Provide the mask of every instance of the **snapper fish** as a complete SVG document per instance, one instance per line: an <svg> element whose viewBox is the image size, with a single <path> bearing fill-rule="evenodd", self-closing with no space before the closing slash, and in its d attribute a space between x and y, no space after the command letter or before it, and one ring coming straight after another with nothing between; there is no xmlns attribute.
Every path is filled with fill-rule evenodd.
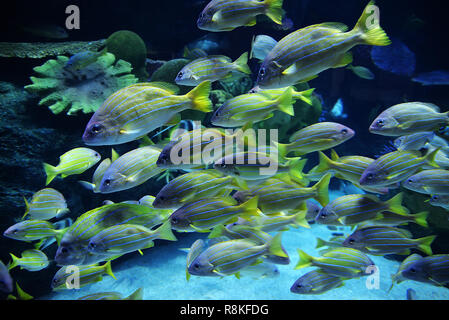
<svg viewBox="0 0 449 320"><path fill-rule="evenodd" d="M180 121L180 112L189 109L197 110L206 113L212 111L212 104L209 99L209 95L211 87L210 81L204 81L188 93L184 95L176 95L174 90L165 85L150 83L141 83L132 85L119 90L110 96L99 108L94 114L87 125L83 137L83 141L88 145L112 145L124 143L138 139L157 128L169 124L174 124Z"/></svg>
<svg viewBox="0 0 449 320"><path fill-rule="evenodd" d="M56 229L55 225L47 221L41 220L26 220L13 225L8 228L3 234L5 237L17 240L24 241L30 241L39 240L52 237L59 239L67 229Z"/></svg>
<svg viewBox="0 0 449 320"><path fill-rule="evenodd" d="M435 132L420 132L416 133L399 137L394 140L394 146L399 150L419 150L425 146L425 145L433 140L435 136Z"/></svg>
<svg viewBox="0 0 449 320"><path fill-rule="evenodd" d="M449 284L449 255L445 254L437 254L439 255L434 255L423 258L408 264L402 271L401 274L404 278L420 282L428 283L432 284L436 286L443 286Z"/></svg>
<svg viewBox="0 0 449 320"><path fill-rule="evenodd" d="M332 68L344 67L353 62L352 54L347 51L358 45L388 46L391 42L379 24L379 20L375 17L374 1L370 1L353 30L347 32L347 26L340 23L324 23L307 27L296 31L281 39L265 58L259 70L257 81L257 85L263 89L288 87L297 83L311 80L323 71Z"/></svg>
<svg viewBox="0 0 449 320"><path fill-rule="evenodd" d="M443 208L449 211L449 195L431 195L430 200L429 198L429 203L434 206L438 206Z"/></svg>
<svg viewBox="0 0 449 320"><path fill-rule="evenodd" d="M175 81L178 85L195 86L199 84L203 81L208 80L212 82L220 80L232 78L233 73L237 72L247 74L251 74L251 71L247 64L248 60L248 53L246 52L235 61L233 63L229 57L217 55L202 57L195 60L189 63L180 70L175 79Z"/></svg>
<svg viewBox="0 0 449 320"><path fill-rule="evenodd" d="M390 292L394 285L394 284L398 284L408 279L402 276L402 271L406 269L410 265L415 262L423 258L421 255L417 254L412 254L403 260L399 267L397 272L396 273L391 275L392 283L389 289Z"/></svg>
<svg viewBox="0 0 449 320"><path fill-rule="evenodd" d="M248 93L258 93L266 96L270 98L271 99L278 99L285 91L286 90L290 88L292 89L292 97L296 102L296 100L300 100L304 102L309 105L313 105L312 99L312 95L315 89L314 88L305 90L303 91L296 91L296 87L292 86L291 87L278 89L271 89L263 90L259 88L261 87L255 87L251 89Z"/></svg>
<svg viewBox="0 0 449 320"><path fill-rule="evenodd" d="M256 16L263 14L267 15L272 20L277 24L282 25L283 23L284 10L282 8L283 0L265 0L261 1L253 0L212 0L203 10L199 16L197 23L198 28L204 30L214 32L230 31L242 26L252 26L256 25Z"/></svg>
<svg viewBox="0 0 449 320"><path fill-rule="evenodd" d="M71 211L67 208L67 204L64 197L61 193L54 189L50 188L46 188L41 190L40 190L34 194L30 203L24 197L26 207L26 211L23 217L24 219L28 214L32 220L48 220L56 217L58 219L64 216L67 212Z"/></svg>
<svg viewBox="0 0 449 320"><path fill-rule="evenodd" d="M410 177L403 181L402 185L406 188L413 191L421 193L428 194L449 195L449 170L434 169L436 170L424 170Z"/></svg>
<svg viewBox="0 0 449 320"><path fill-rule="evenodd" d="M287 156L290 152L294 152L297 156L332 148L350 139L355 135L355 131L344 125L333 122L320 122L306 127L294 133L289 139L290 143L287 144L277 143L278 151L281 156Z"/></svg>
<svg viewBox="0 0 449 320"><path fill-rule="evenodd" d="M423 132L436 131L441 127L449 124L449 112L440 113L440 108L434 104L419 102L410 102L392 106L381 113L372 123L369 128L369 132L376 134L387 136L399 136Z"/></svg>
<svg viewBox="0 0 449 320"><path fill-rule="evenodd" d="M70 175L80 174L87 170L96 164L101 159L101 155L94 150L87 148L81 147L70 150L59 157L60 161L56 167L46 163L43 164L44 170L47 176L46 181L47 186L56 176L61 175L62 179Z"/></svg>
<svg viewBox="0 0 449 320"><path fill-rule="evenodd" d="M326 272L320 269L318 269L309 272L297 279L291 287L290 290L292 293L301 294L321 294L326 292L335 288L342 287L344 284L342 279L338 276L326 273Z"/></svg>
<svg viewBox="0 0 449 320"><path fill-rule="evenodd" d="M21 268L30 271L34 271L32 272L43 270L49 266L49 261L46 255L42 251L34 249L27 250L22 253L20 259L14 255L10 253L12 260L8 267L10 271L17 266L20 266Z"/></svg>
<svg viewBox="0 0 449 320"><path fill-rule="evenodd" d="M161 149L152 146L148 146L135 149L124 154L112 163L105 171L99 186L100 193L111 193L129 189L137 186L145 182L151 178L158 175L166 170L159 167L155 164L161 152Z"/></svg>

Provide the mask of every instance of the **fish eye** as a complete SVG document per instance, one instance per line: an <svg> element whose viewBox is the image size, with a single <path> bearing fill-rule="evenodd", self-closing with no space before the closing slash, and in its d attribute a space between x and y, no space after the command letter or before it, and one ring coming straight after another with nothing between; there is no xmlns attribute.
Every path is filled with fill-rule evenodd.
<svg viewBox="0 0 449 320"><path fill-rule="evenodd" d="M341 133L345 135L346 134L348 133L348 130L345 128L341 130Z"/></svg>
<svg viewBox="0 0 449 320"><path fill-rule="evenodd" d="M174 217L172 219L171 217L171 221L173 224L177 224L178 223L178 219Z"/></svg>
<svg viewBox="0 0 449 320"><path fill-rule="evenodd" d="M97 153L96 152L94 156L97 158L101 156Z"/></svg>
<svg viewBox="0 0 449 320"><path fill-rule="evenodd" d="M68 253L68 249L64 247L61 249L61 252L65 254L66 253Z"/></svg>
<svg viewBox="0 0 449 320"><path fill-rule="evenodd" d="M262 77L265 75L265 68L261 68L259 71L259 76Z"/></svg>
<svg viewBox="0 0 449 320"><path fill-rule="evenodd" d="M442 128L441 126L438 130L440 133L445 131L446 127L444 125Z"/></svg>
<svg viewBox="0 0 449 320"><path fill-rule="evenodd" d="M376 124L380 127L382 127L384 125L384 121L381 119L377 121Z"/></svg>
<svg viewBox="0 0 449 320"><path fill-rule="evenodd" d="M415 268L411 268L410 271L410 272L415 273L416 273L416 269Z"/></svg>
<svg viewBox="0 0 449 320"><path fill-rule="evenodd" d="M406 181L409 183L413 183L413 179L410 178Z"/></svg>
<svg viewBox="0 0 449 320"><path fill-rule="evenodd" d="M183 72L179 72L177 77L180 78L184 77L183 76Z"/></svg>
<svg viewBox="0 0 449 320"><path fill-rule="evenodd" d="M95 124L91 127L91 132L94 133L98 133L102 131L103 126L100 124L97 123Z"/></svg>
<svg viewBox="0 0 449 320"><path fill-rule="evenodd" d="M104 182L105 185L108 186L110 185L111 181L110 179L106 179Z"/></svg>
<svg viewBox="0 0 449 320"><path fill-rule="evenodd" d="M160 196L159 199L160 201L164 201L165 199L165 197L164 196Z"/></svg>
<svg viewBox="0 0 449 320"><path fill-rule="evenodd" d="M17 234L18 233L18 229L16 229L12 230L13 235L14 234Z"/></svg>
<svg viewBox="0 0 449 320"><path fill-rule="evenodd" d="M94 248L98 247L97 246L96 244L91 242L90 244L89 242L89 247Z"/></svg>
<svg viewBox="0 0 449 320"><path fill-rule="evenodd" d="M370 180L372 180L374 178L374 174L370 173L367 175L367 179Z"/></svg>
<svg viewBox="0 0 449 320"><path fill-rule="evenodd" d="M199 269L200 267L201 266L197 263L196 263L193 265L194 269Z"/></svg>
<svg viewBox="0 0 449 320"><path fill-rule="evenodd" d="M433 200L438 200L439 198L439 196L437 195L435 195L433 196L432 197Z"/></svg>
<svg viewBox="0 0 449 320"><path fill-rule="evenodd" d="M350 243L348 244L354 244L355 242L355 240L351 238L351 240L350 238L348 242Z"/></svg>

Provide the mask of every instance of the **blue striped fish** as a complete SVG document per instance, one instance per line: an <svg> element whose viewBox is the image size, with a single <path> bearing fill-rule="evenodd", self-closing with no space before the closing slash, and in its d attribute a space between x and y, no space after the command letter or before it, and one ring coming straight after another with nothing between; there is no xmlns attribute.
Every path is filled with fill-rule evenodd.
<svg viewBox="0 0 449 320"><path fill-rule="evenodd" d="M355 278L370 274L368 270L375 265L368 256L362 252L356 249L340 247L341 248L335 248L327 252L320 257L313 257L298 248L299 260L294 269L299 269L311 266L315 266L330 274L345 278Z"/></svg>
<svg viewBox="0 0 449 320"><path fill-rule="evenodd" d="M432 194L429 200L429 203L434 206L438 206L443 208L449 211L449 195L440 195L434 194L433 196Z"/></svg>
<svg viewBox="0 0 449 320"><path fill-rule="evenodd" d="M417 172L425 165L427 165L438 169L439 167L435 162L435 157L440 149L436 149L422 157L419 151L396 151L385 154L374 161L367 167L360 178L359 183L362 187L366 186L371 187L379 187L391 185L403 181Z"/></svg>
<svg viewBox="0 0 449 320"><path fill-rule="evenodd" d="M80 174L87 170L96 164L101 158L100 154L94 150L87 148L81 147L70 150L59 157L60 161L56 167L46 163L43 164L44 170L46 174L46 185L48 185L57 175L61 175L62 179L70 175Z"/></svg>
<svg viewBox="0 0 449 320"><path fill-rule="evenodd" d="M58 265L88 265L113 258L115 256L109 255L93 254L87 250L87 246L91 238L103 230L109 227L121 224L135 224L150 228L160 221L160 217L155 210L146 206L133 204L118 203L103 206L89 211L83 214L67 229L62 238L56 254L55 259Z"/></svg>
<svg viewBox="0 0 449 320"><path fill-rule="evenodd" d="M176 237L172 234L170 222L167 221L154 231L139 225L125 224L113 226L105 229L90 239L87 249L91 252L99 254L123 254L143 249L149 248L154 246L153 240L158 239L176 241Z"/></svg>
<svg viewBox="0 0 449 320"><path fill-rule="evenodd" d="M197 110L203 112L208 112L212 111L212 104L209 98L209 94L211 87L210 81L205 81L185 95L175 95L174 91L158 84L150 83L142 83L129 86L119 90L110 96L99 108L94 114L87 125L83 135L83 141L88 145L112 145L124 143L138 139L150 132L164 125L178 123L180 119L179 113L184 110L189 109Z"/></svg>
<svg viewBox="0 0 449 320"><path fill-rule="evenodd" d="M252 241L241 239L231 240L217 243L208 248L197 256L191 263L188 268L188 272L192 275L201 276L224 276L233 274L237 274L242 269L257 262L260 257L269 254L276 255L282 257L286 257L286 253L282 250L281 239L282 234L278 233L269 242L262 245L257 245Z"/></svg>
<svg viewBox="0 0 449 320"><path fill-rule="evenodd" d="M45 188L33 194L32 199L29 204L25 197L26 212L23 217L28 215L34 220L47 220L51 219L55 217L59 219L66 214L69 210L67 207L66 201L63 195L58 191L52 188Z"/></svg>
<svg viewBox="0 0 449 320"><path fill-rule="evenodd" d="M430 283L436 286L446 286L449 282L449 254L440 254L438 255L429 256L418 260L411 263L402 271L401 275L406 278L412 280L426 283Z"/></svg>
<svg viewBox="0 0 449 320"><path fill-rule="evenodd" d="M30 271L39 271L44 269L49 266L49 261L45 253L39 250L31 249L32 250L27 250L21 253L21 257L19 258L14 255L10 253L12 260L8 267L9 271L17 266L19 266L23 269Z"/></svg>
<svg viewBox="0 0 449 320"><path fill-rule="evenodd" d="M39 240L51 237L61 237L62 235L67 229L63 229L57 230L55 226L51 223L47 221L39 220L26 220L13 225L9 227L3 234L4 236L12 239L24 241L28 241Z"/></svg>
<svg viewBox="0 0 449 320"><path fill-rule="evenodd" d="M137 186L145 182L151 178L158 175L166 169L160 168L155 164L161 152L161 149L152 146L148 146L135 149L124 154L111 164L105 171L99 186L100 193L111 193L129 189Z"/></svg>
<svg viewBox="0 0 449 320"><path fill-rule="evenodd" d="M87 285L101 281L103 279L103 275L108 275L116 279L116 278L112 271L111 266L111 261L108 262L100 266L96 265L82 266L78 267L74 266L64 266L60 269L56 273L52 280L51 286L53 290L75 289L71 286L79 285L78 289L86 286ZM73 278L79 275L75 281ZM79 283L76 283L78 279Z"/></svg>
<svg viewBox="0 0 449 320"><path fill-rule="evenodd" d="M407 230L393 227L383 226L370 226L368 227L363 227L357 230L345 239L343 243L344 246L354 248L374 255L397 254L410 254L410 249L417 249L431 256L432 252L430 245L437 236L429 236L417 239L412 239L411 233Z"/></svg>
<svg viewBox="0 0 449 320"><path fill-rule="evenodd" d="M174 80L178 85L195 86L204 81L208 80L212 82L232 77L233 73L239 72L246 74L251 74L251 71L247 64L248 60L248 54L246 51L233 63L229 57L218 55L213 55L199 58L189 63L181 69Z"/></svg>
<svg viewBox="0 0 449 320"><path fill-rule="evenodd" d="M392 283L389 289L390 292L394 285L394 284L398 284L408 279L403 276L402 275L402 271L408 268L408 266L417 261L423 258L421 255L417 254L412 254L403 260L400 265L397 272L396 273L391 275Z"/></svg>
<svg viewBox="0 0 449 320"><path fill-rule="evenodd" d="M436 170L424 170L410 177L403 181L402 185L406 188L413 191L421 193L428 194L449 195L449 170L434 169Z"/></svg>
<svg viewBox="0 0 449 320"><path fill-rule="evenodd" d="M223 198L207 198L189 202L187 202L173 213L169 219L174 230L187 232L192 231L207 231L219 224L222 224L237 216L249 218L259 215L259 211L257 207L257 196L240 205L238 205L233 197L225 197Z"/></svg>
<svg viewBox="0 0 449 320"><path fill-rule="evenodd" d="M213 169L208 169L187 173L179 176L172 180L161 189L154 200L153 205L156 208L178 208L187 202L198 200L204 198L211 198L223 193L223 190L229 194L233 189L235 189L239 187L234 177L229 176L225 176Z"/></svg>
<svg viewBox="0 0 449 320"><path fill-rule="evenodd" d="M383 217L381 212L388 211L399 214L408 214L408 209L402 206L403 193L401 193L387 201L381 201L377 196L365 194L352 194L339 197L321 209L319 213L316 217L316 222L322 224L337 224L352 225L360 223L364 221L379 219Z"/></svg>
<svg viewBox="0 0 449 320"><path fill-rule="evenodd" d="M385 46L391 43L388 37L379 25L379 20L373 8L374 1L370 1L353 30L346 32L348 27L340 23L324 23L303 28L292 33L281 39L266 57L261 66L258 74L257 85L264 89L285 87L313 79L321 72L330 68L344 67L353 62L352 55L348 51L357 45L364 45Z"/></svg>
<svg viewBox="0 0 449 320"><path fill-rule="evenodd" d="M206 249L206 245L204 241L205 240L199 239L193 243L189 249L187 256L186 263L186 279L188 282L190 278L190 274L188 270L188 269L192 262Z"/></svg>
<svg viewBox="0 0 449 320"><path fill-rule="evenodd" d="M343 281L340 277L330 274L329 274L319 268L318 270L314 270L307 273L302 276L294 282L290 289L291 293L302 294L321 294L333 289L340 287L344 285Z"/></svg>
<svg viewBox="0 0 449 320"><path fill-rule="evenodd" d="M376 134L387 136L399 136L423 132L436 131L441 127L449 124L449 112L440 113L440 108L434 104L419 102L409 102L395 105L382 112L372 123L369 128L369 132Z"/></svg>
<svg viewBox="0 0 449 320"><path fill-rule="evenodd" d="M329 149L349 140L355 135L355 131L344 125L332 122L320 122L306 127L294 133L289 139L290 143L287 144L277 143L278 151L281 156L287 156L290 152L294 152L297 155L303 155L317 151Z"/></svg>
<svg viewBox="0 0 449 320"><path fill-rule="evenodd" d="M130 295L127 297L123 297L121 293L117 292L107 292L95 293L84 296L77 299L78 300L92 300L96 301L105 300L142 300L143 298L143 288L139 288Z"/></svg>
<svg viewBox="0 0 449 320"><path fill-rule="evenodd" d="M395 139L394 142L395 147L399 150L419 150L424 147L426 143L431 142L434 138L436 133L432 132L419 132L413 134L402 136Z"/></svg>
<svg viewBox="0 0 449 320"><path fill-rule="evenodd" d="M291 116L294 116L293 104L294 102L292 95L293 89L290 87L285 90L278 98L273 99L263 94L247 94L241 95L226 101L223 105L218 108L213 115L211 121L213 125L224 127L239 127L243 126L249 122L256 123L273 117L273 112L277 110L281 111Z"/></svg>
<svg viewBox="0 0 449 320"><path fill-rule="evenodd" d="M202 11L197 21L197 25L200 29L213 32L229 31L242 26L254 26L256 23L256 16L263 14L267 15L272 20L281 26L284 13L282 8L283 0L265 0L261 1L253 0L212 0Z"/></svg>

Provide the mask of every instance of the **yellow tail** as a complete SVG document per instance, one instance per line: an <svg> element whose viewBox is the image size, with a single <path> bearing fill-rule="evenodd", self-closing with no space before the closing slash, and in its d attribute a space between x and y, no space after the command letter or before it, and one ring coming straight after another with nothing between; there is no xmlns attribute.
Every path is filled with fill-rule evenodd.
<svg viewBox="0 0 449 320"><path fill-rule="evenodd" d="M326 206L329 202L329 194L328 189L330 180L332 176L331 172L326 174L326 175L321 178L319 182L316 183L313 187L317 192L315 198L322 206Z"/></svg>
<svg viewBox="0 0 449 320"><path fill-rule="evenodd" d="M159 235L158 238L160 239L173 241L177 241L177 239L173 233L172 230L170 220L168 220L162 224L156 231Z"/></svg>
<svg viewBox="0 0 449 320"><path fill-rule="evenodd" d="M207 80L200 84L187 94L187 97L191 100L193 105L192 109L207 113L213 111L212 107L212 103L210 99L209 100L209 96L211 89L211 81Z"/></svg>
<svg viewBox="0 0 449 320"><path fill-rule="evenodd" d="M282 25L282 22L284 15L285 12L282 7L283 5L283 0L265 0L265 4L267 8L266 15L277 24Z"/></svg>
<svg viewBox="0 0 449 320"><path fill-rule="evenodd" d="M362 32L362 36L361 36L363 43L367 45L382 46L386 46L391 44L391 41L383 29L379 26L379 8L375 6L375 1L370 1L364 10L362 15L355 26L354 30L358 32Z"/></svg>
<svg viewBox="0 0 449 320"><path fill-rule="evenodd" d="M290 86L278 99L276 102L279 110L291 116L294 116L294 112L293 105L294 101L292 97L292 94L293 90Z"/></svg>
<svg viewBox="0 0 449 320"><path fill-rule="evenodd" d="M43 164L44 170L45 172L47 177L46 180L46 185L47 185L58 175L57 168L49 164L45 163Z"/></svg>
<svg viewBox="0 0 449 320"><path fill-rule="evenodd" d="M426 237L420 238L416 240L419 244L418 249L428 255L432 255L432 251L431 246L432 242L435 240L436 236L437 235L432 235Z"/></svg>
<svg viewBox="0 0 449 320"><path fill-rule="evenodd" d="M245 52L233 63L236 69L241 72L246 74L250 74L252 73L248 65L247 66L248 58L248 52Z"/></svg>
<svg viewBox="0 0 449 320"><path fill-rule="evenodd" d="M105 269L105 273L109 275L116 280L117 280L117 279L113 273L112 270L111 265L111 261L107 261L103 266Z"/></svg>

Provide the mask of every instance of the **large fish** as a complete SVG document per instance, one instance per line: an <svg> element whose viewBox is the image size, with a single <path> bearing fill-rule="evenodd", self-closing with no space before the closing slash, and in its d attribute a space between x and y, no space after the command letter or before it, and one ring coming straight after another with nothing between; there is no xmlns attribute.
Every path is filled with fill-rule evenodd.
<svg viewBox="0 0 449 320"><path fill-rule="evenodd" d="M436 286L441 286L449 284L449 255L445 254L440 254L438 255L429 256L418 260L411 263L403 270L401 274L404 278L412 280L426 283L430 283Z"/></svg>
<svg viewBox="0 0 449 320"><path fill-rule="evenodd" d="M208 112L212 111L212 104L209 98L209 94L211 87L210 81L205 81L185 95L175 95L173 90L167 89L166 86L155 85L154 83L140 83L123 88L111 95L95 113L90 120L86 127L83 137L84 142L89 145L111 145L120 144L138 139L150 132L166 124L180 122L179 113L184 110L189 109L197 110L203 112Z"/></svg>
<svg viewBox="0 0 449 320"><path fill-rule="evenodd" d="M449 170L434 169L436 170L424 170L410 177L403 181L402 185L406 188L413 191L426 194L430 194L449 195Z"/></svg>
<svg viewBox="0 0 449 320"><path fill-rule="evenodd" d="M213 32L229 31L242 26L252 26L256 25L256 16L263 14L267 15L272 20L281 26L284 13L282 8L283 0L265 0L261 1L253 0L212 0L202 11L197 21L197 25L200 29Z"/></svg>
<svg viewBox="0 0 449 320"><path fill-rule="evenodd" d="M281 39L266 57L261 66L258 74L257 85L264 89L285 87L313 79L321 72L330 68L344 67L353 62L352 54L348 52L353 47L359 45L385 46L390 44L390 40L381 27L374 7L374 1L370 1L353 30L346 32L348 27L340 23L324 23L307 27L296 31Z"/></svg>

